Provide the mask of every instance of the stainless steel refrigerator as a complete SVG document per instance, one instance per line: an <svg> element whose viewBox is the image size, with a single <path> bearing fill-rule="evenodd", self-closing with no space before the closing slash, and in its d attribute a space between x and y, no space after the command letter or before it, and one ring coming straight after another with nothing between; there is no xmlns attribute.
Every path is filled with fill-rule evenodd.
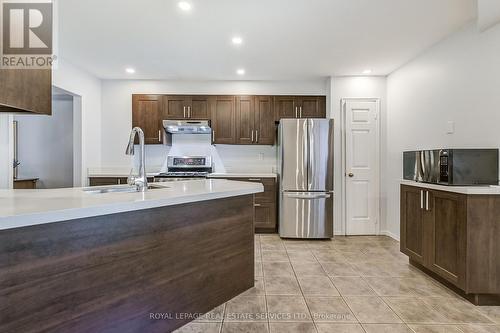
<svg viewBox="0 0 500 333"><path fill-rule="evenodd" d="M320 239L333 237L333 120L325 119L281 119L278 131L278 168L280 189L279 210L279 232L281 238L307 238Z"/></svg>

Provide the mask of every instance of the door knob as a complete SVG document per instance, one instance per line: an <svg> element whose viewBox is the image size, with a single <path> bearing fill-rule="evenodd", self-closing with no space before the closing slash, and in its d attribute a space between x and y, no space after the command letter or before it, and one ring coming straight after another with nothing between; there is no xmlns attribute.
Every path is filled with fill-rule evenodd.
<svg viewBox="0 0 500 333"><path fill-rule="evenodd" d="M354 174L353 173L349 173L348 175L350 178L354 177Z"/></svg>

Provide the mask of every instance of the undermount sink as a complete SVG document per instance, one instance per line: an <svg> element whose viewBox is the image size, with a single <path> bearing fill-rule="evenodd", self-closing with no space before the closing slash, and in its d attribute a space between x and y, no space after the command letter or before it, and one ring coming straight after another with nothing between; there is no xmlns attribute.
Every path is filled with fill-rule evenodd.
<svg viewBox="0 0 500 333"><path fill-rule="evenodd" d="M131 193L138 192L136 186L118 185L115 185L111 186L107 186L91 187L83 188L84 193L94 194L117 193ZM162 189L169 188L166 186L152 184L149 184L151 185L148 185L148 190L158 189Z"/></svg>

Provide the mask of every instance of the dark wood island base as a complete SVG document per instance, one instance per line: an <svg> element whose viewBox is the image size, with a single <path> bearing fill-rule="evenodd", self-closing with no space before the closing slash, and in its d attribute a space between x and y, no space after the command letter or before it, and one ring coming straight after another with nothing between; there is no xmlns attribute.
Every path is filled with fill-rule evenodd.
<svg viewBox="0 0 500 333"><path fill-rule="evenodd" d="M11 332L169 332L195 319L197 315L204 313L240 294L254 285L254 257L253 194L236 197L142 210L0 231L0 332Z"/></svg>

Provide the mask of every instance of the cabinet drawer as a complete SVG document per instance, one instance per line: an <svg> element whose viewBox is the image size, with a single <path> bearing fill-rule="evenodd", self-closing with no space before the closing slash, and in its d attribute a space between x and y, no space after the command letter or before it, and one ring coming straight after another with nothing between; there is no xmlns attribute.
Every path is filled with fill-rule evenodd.
<svg viewBox="0 0 500 333"><path fill-rule="evenodd" d="M232 180L242 181L249 182L258 182L263 184L264 188L264 192L255 194L255 203L272 203L276 202L276 180L273 178L232 178Z"/></svg>

